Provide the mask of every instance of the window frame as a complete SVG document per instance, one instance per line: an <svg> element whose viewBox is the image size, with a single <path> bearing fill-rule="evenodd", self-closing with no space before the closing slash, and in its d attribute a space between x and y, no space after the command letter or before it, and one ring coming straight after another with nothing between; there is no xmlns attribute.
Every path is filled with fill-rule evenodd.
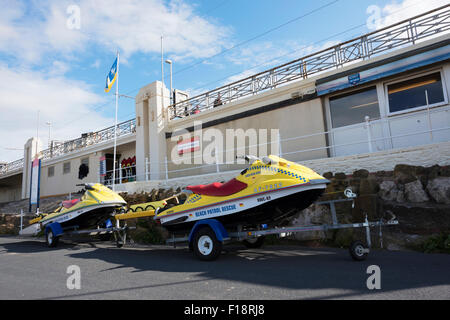
<svg viewBox="0 0 450 320"><path fill-rule="evenodd" d="M65 162L63 162L63 169L62 171L63 175L68 174L70 174L71 170L71 162L69 161ZM68 164L69 164L69 168L67 172L65 172L65 165Z"/></svg>
<svg viewBox="0 0 450 320"><path fill-rule="evenodd" d="M330 99L343 95L348 95L353 93L351 92L358 92L367 90L372 88L375 89L376 94L377 98L379 117L375 118L370 118L370 120L379 120L383 118L383 114L381 108L381 101L380 96L378 92L377 83L371 83L363 86L354 87L348 90L341 91L330 95L326 97L326 108L327 123L329 130L338 130L342 128L346 128L359 126L364 122L343 126L337 127L333 127Z"/></svg>
<svg viewBox="0 0 450 320"><path fill-rule="evenodd" d="M412 74L406 77L401 78L397 78L394 80L388 81L383 83L384 92L385 94L386 116L395 116L397 115L426 110L430 107L430 109L448 104L448 98L447 94L446 81L442 68L434 69L418 73ZM389 99L388 86L391 85L422 77L433 74L438 73L440 74L443 93L444 101L432 104L407 109L393 112L390 111Z"/></svg>
<svg viewBox="0 0 450 320"><path fill-rule="evenodd" d="M83 157L85 158L81 158L80 161L80 165L84 163L85 164L89 167L89 159L90 161L89 157ZM83 162L83 160L87 160L87 162Z"/></svg>
<svg viewBox="0 0 450 320"><path fill-rule="evenodd" d="M54 166L49 166L47 169L47 177L50 178L55 176L55 166L53 165ZM52 173L50 176L50 169L52 169Z"/></svg>

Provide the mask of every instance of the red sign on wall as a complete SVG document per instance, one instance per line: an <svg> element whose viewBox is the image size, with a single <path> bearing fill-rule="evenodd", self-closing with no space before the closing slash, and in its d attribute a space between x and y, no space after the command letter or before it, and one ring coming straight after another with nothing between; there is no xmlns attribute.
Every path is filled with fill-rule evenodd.
<svg viewBox="0 0 450 320"><path fill-rule="evenodd" d="M178 140L177 147L178 153L179 155L187 153L189 153L200 150L200 141L199 137L192 137L192 138L179 141Z"/></svg>

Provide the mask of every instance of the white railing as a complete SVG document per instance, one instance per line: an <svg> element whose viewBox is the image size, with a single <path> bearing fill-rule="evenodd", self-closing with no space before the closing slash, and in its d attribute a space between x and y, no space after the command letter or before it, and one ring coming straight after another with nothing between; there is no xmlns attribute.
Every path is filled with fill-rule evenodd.
<svg viewBox="0 0 450 320"><path fill-rule="evenodd" d="M116 169L115 179L115 183L113 184L121 184L131 182L133 182L137 180L138 176L136 173L136 165L128 166L123 166L119 163ZM113 174L114 170L110 170L106 171L105 176L100 176L100 182L105 185L112 185L113 179Z"/></svg>
<svg viewBox="0 0 450 320"><path fill-rule="evenodd" d="M408 120L438 118L445 112L450 113L450 106L446 106L378 119L371 119L367 117L364 122L355 125L299 136L284 138L259 144L249 145L242 147L223 150L215 150L211 157L216 159L215 163L203 163L196 165L181 164L186 167L178 166L174 161L168 160L161 162L146 162L145 174L136 179L148 181L152 179L150 169L152 165L157 166L163 170L163 176L160 180L166 180L174 178L239 170L245 168L246 164L239 165L235 160L231 162L221 161L229 154L244 154L253 147L269 149L267 145L274 145L278 155L291 161L298 162L309 160L322 159L345 155L351 155L375 152L442 142L450 142L450 125L443 120L444 125L433 125L433 121L425 121L426 125L415 130L410 128L407 133L392 134L393 122ZM300 140L317 139L317 137L323 137L324 145L311 148L298 149L289 147L289 143L296 143ZM361 135L355 135L352 139L342 142L336 143L333 136L348 131L353 133L355 129L360 131ZM189 158L191 162L205 155L200 154ZM377 135L373 130L378 127L382 133ZM339 154L339 150L345 150L344 154ZM326 145L327 138L330 143ZM377 148L380 144L383 148Z"/></svg>
<svg viewBox="0 0 450 320"><path fill-rule="evenodd" d="M17 160L14 161L1 166L0 167L0 176L15 172L23 168L24 158Z"/></svg>
<svg viewBox="0 0 450 320"><path fill-rule="evenodd" d="M42 161L49 159L57 157L75 151L85 148L89 146L101 143L106 141L110 141L114 139L115 128L116 127L112 126L96 132L86 133L80 138L68 141L62 143L47 149L40 151ZM127 121L117 124L117 138L129 135L135 133L136 127L136 123L135 118Z"/></svg>
<svg viewBox="0 0 450 320"><path fill-rule="evenodd" d="M269 90L290 82L308 78L313 75L340 68L350 63L368 59L376 55L389 52L393 49L415 44L417 42L448 33L450 29L450 13L449 4L409 19L350 40L301 58L215 89L169 106L170 119L180 118L253 95Z"/></svg>
<svg viewBox="0 0 450 320"><path fill-rule="evenodd" d="M94 145L104 142L113 140L114 138L115 127L113 126L98 131L84 134L79 138L52 145L51 147L40 152L40 157L42 161L48 160L54 158ZM136 119L132 119L127 121L117 124L117 137L123 137L136 133ZM0 176L15 172L16 171L23 168L24 158L17 160L0 167Z"/></svg>

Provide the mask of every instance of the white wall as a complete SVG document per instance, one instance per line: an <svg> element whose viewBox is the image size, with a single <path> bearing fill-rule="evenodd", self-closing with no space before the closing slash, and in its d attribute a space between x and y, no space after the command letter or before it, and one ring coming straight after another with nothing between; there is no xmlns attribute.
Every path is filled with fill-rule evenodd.
<svg viewBox="0 0 450 320"><path fill-rule="evenodd" d="M368 154L364 154L322 159L304 161L300 163L314 170L320 174L327 172L343 172L347 174L351 174L355 171L361 169L365 169L370 172L385 171L392 171L397 164L404 164L428 167L435 165L445 166L450 164L450 142L444 142L442 143L385 151ZM227 181L238 175L240 171L230 171L217 174L217 173L187 177L183 177L175 179L134 182L115 186L118 192L139 193L143 191L151 191L152 189L185 187L189 185L205 184L217 181Z"/></svg>

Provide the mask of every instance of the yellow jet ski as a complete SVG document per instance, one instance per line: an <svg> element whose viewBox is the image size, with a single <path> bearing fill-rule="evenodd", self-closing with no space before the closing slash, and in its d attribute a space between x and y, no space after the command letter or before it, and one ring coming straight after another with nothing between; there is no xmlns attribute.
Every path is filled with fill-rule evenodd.
<svg viewBox="0 0 450 320"><path fill-rule="evenodd" d="M30 221L30 226L22 231L21 234L26 235L37 234L40 230L44 230L46 225L55 222L59 223L64 230L69 229L79 230L93 227L94 228L98 227L126 206L127 204L123 198L102 184L96 183L86 183L76 186L84 186L85 192L80 199L76 199L64 201L54 212L46 214L46 213L41 214L36 218Z"/></svg>
<svg viewBox="0 0 450 320"><path fill-rule="evenodd" d="M282 220L308 207L321 196L330 181L306 167L273 155L261 159L251 156L243 157L252 164L236 177L225 183L217 182L207 185L188 186L183 192L185 200L179 201L178 205L171 204L156 209L154 219L171 232L178 232L190 230L197 221L205 219L215 219L221 222L226 228L239 226L246 227L253 227L263 224L274 226Z"/></svg>

